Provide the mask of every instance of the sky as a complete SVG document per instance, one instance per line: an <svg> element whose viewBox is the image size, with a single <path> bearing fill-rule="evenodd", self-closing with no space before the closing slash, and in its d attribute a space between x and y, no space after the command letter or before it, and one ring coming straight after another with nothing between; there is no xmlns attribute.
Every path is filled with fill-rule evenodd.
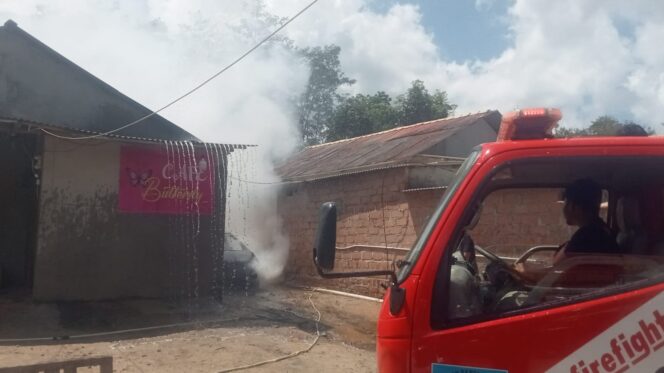
<svg viewBox="0 0 664 373"><path fill-rule="evenodd" d="M420 0L321 0L279 34L297 48L335 44L341 47L342 70L357 82L346 93L373 93L380 89L392 94L403 93L414 79L422 79L430 90L443 89L457 106L456 115L494 109L504 112L518 108L536 106L560 107L564 113L563 126L583 127L602 114L649 125L662 133L664 126L664 48L659 47L664 37L664 5L650 1L586 0ZM274 29L279 22L303 8L310 0L138 0L129 2L113 0L0 0L0 19L14 19L19 26L71 60L149 108L160 107L225 66ZM281 157L299 145L293 99L304 89L309 72L306 65L286 43L276 42L266 45L201 90L164 112L163 116L208 141L257 143L270 149L270 156Z"/></svg>
<svg viewBox="0 0 664 373"><path fill-rule="evenodd" d="M402 3L418 6L422 17L421 22L426 31L434 35L433 40L439 50L440 57L448 60L462 63L469 60L485 60L499 56L501 52L509 46L509 26L507 12L511 3L507 0L476 2L472 0L425 0L421 1L408 1ZM400 2L390 0L374 1L371 5L375 11L385 11Z"/></svg>

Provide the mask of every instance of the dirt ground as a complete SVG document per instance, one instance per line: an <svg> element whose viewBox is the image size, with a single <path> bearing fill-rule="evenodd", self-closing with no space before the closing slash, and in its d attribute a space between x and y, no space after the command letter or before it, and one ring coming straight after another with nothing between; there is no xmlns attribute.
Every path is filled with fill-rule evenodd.
<svg viewBox="0 0 664 373"><path fill-rule="evenodd" d="M5 367L96 356L113 356L114 372L215 372L288 355L311 346L317 335L317 309L322 316L318 328L321 337L310 351L282 361L244 370L246 372L375 372L375 323L380 303L330 294L281 287L259 291L255 296L227 295L221 305L208 300L175 305L171 302L151 300L129 300L110 302L41 304L0 298L0 367ZM115 331L150 327L157 325L170 325L165 328L143 330L118 334L97 334ZM45 338L41 340L24 341L9 340L27 338ZM53 336L61 337L66 339L52 340ZM79 372L93 370L79 368Z"/></svg>

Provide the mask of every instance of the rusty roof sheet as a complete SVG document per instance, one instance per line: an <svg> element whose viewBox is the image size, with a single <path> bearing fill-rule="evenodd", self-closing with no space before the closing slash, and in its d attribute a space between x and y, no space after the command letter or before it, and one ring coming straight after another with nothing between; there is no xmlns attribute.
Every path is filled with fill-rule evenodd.
<svg viewBox="0 0 664 373"><path fill-rule="evenodd" d="M307 147L292 156L283 164L275 169L284 181L307 181L381 169L408 166L414 157L421 154L456 133L460 130L480 121L484 121L497 131L502 116L496 110L459 117L442 119L405 126L363 136Z"/></svg>
<svg viewBox="0 0 664 373"><path fill-rule="evenodd" d="M167 142L172 143L178 143L179 141L142 137L122 135L117 133L107 134L89 130L73 128L57 124L49 124L26 119L5 117L0 114L0 131L16 129L20 128L24 131L30 133L38 133L44 135L49 135L45 132L40 132L41 128L51 131L56 131L66 136L70 136L73 134L80 134L83 138L90 135L97 136L96 140L111 139L128 142L159 143L163 144ZM254 147L257 145L244 144L216 143L205 142L197 139L180 141L191 143L194 145L223 145L230 149L242 149ZM69 139L70 142L75 140Z"/></svg>

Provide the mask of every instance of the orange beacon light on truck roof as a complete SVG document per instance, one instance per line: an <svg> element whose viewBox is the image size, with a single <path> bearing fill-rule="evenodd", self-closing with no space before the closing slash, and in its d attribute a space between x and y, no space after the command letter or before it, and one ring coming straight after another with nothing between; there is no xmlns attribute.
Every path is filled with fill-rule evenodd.
<svg viewBox="0 0 664 373"><path fill-rule="evenodd" d="M503 117L498 134L497 141L536 139L540 139L553 137L552 132L557 125L558 121L562 118L562 114L560 110L555 108L529 108L507 113Z"/></svg>

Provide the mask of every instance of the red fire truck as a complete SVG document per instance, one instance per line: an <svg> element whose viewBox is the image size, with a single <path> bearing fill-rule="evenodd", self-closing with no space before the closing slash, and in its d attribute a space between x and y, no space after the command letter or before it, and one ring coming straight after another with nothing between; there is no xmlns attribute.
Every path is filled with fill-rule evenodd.
<svg viewBox="0 0 664 373"><path fill-rule="evenodd" d="M569 372L573 373L626 372L664 372L664 136L636 136L552 138L551 133L561 116L557 109L528 109L504 116L497 142L479 145L462 165L408 255L395 264L395 271L334 272L336 208L333 202L322 205L313 258L320 275L327 278L387 275L390 279L377 323L377 363L379 372ZM513 196L511 211L521 211L531 218L519 222L514 231L522 233L507 243L494 243L485 237L483 245L474 244L473 235L479 222L485 231L495 229L496 241L515 215L482 213L488 200L501 193ZM595 215L595 233L567 228L566 224L582 226L567 216L582 203ZM569 202L571 186L580 184L600 192L601 200ZM538 242L550 238L553 231L567 233L569 242ZM604 232L611 240L599 240L592 236ZM560 191L569 193L561 198L546 199ZM554 210L562 215L560 220L549 218ZM520 238L526 246L513 243ZM533 208L533 201L545 201ZM583 244L594 246L584 251ZM578 248L571 250L573 240ZM536 200L526 195L539 195Z"/></svg>

